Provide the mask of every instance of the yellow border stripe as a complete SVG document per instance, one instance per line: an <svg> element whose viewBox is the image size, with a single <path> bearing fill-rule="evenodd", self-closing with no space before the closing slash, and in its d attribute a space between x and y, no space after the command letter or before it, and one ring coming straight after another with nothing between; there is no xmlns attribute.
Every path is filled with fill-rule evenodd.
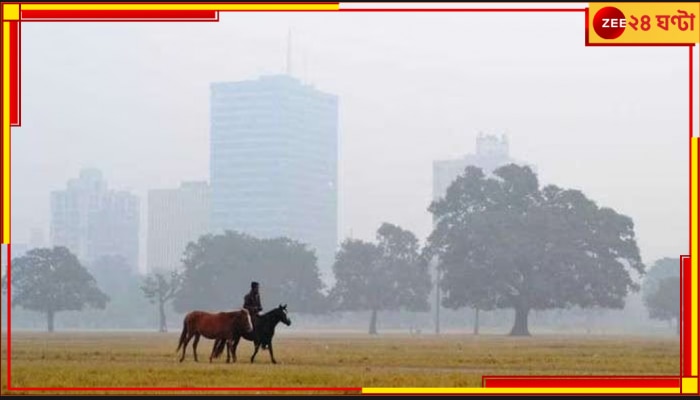
<svg viewBox="0 0 700 400"><path fill-rule="evenodd" d="M339 4L315 4L311 3L307 4L208 4L204 3L186 4L179 3L167 4L162 3L156 4L47 4L42 4L22 3L21 10L208 10L225 11L248 10L339 10Z"/></svg>
<svg viewBox="0 0 700 400"><path fill-rule="evenodd" d="M481 394L556 394L626 394L630 393L635 394L677 394L681 393L681 388L480 388L477 387L473 388L362 388L362 394Z"/></svg>
<svg viewBox="0 0 700 400"><path fill-rule="evenodd" d="M691 309L689 310L691 314L691 347L689 350L691 354L691 376L698 376L698 184L698 137L691 137L691 209L690 213L691 225L691 272L690 276L691 282Z"/></svg>
<svg viewBox="0 0 700 400"><path fill-rule="evenodd" d="M3 147L2 161L3 163L3 211L3 232L2 243L6 244L10 243L10 160L10 69L10 22L3 22L3 99L2 133Z"/></svg>

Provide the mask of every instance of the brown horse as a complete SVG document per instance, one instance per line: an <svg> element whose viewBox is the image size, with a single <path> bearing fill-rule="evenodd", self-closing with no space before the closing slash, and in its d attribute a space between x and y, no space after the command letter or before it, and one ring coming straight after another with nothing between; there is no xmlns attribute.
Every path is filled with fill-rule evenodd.
<svg viewBox="0 0 700 400"><path fill-rule="evenodd" d="M186 348L190 340L194 337L193 348L194 358L196 362L198 361L196 349L201 335L208 339L225 340L227 345L231 343L232 339L235 335L249 334L253 329L251 318L249 312L245 309L235 310L236 311L212 313L203 311L193 311L187 314L183 321L183 328L176 352L182 348L182 355L179 362L184 361ZM212 360L213 350L210 356L210 363Z"/></svg>
<svg viewBox="0 0 700 400"><path fill-rule="evenodd" d="M241 337L254 343L254 352L250 359L252 364L261 345L264 350L269 350L272 363L276 365L272 345L272 339L275 333L275 329L279 321L288 326L292 324L287 315L287 305L280 305L278 307L262 315L254 316L254 331L247 334L234 334L233 342L217 339L212 349L212 354L213 358L218 358L224 350L225 345L227 349L227 364L232 356L235 363L236 361L236 349Z"/></svg>

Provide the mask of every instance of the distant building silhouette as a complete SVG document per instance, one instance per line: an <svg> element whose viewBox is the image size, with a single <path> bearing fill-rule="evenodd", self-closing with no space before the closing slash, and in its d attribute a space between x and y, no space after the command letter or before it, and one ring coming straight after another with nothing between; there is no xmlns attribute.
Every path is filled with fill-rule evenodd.
<svg viewBox="0 0 700 400"><path fill-rule="evenodd" d="M197 241L200 236L209 232L210 192L208 183L204 181L182 182L179 188L167 189L153 189L148 192L147 261L147 267L149 272L159 271L164 272L178 269L182 264L181 259L188 243Z"/></svg>
<svg viewBox="0 0 700 400"><path fill-rule="evenodd" d="M119 255L125 258L135 273L138 271L139 237L139 198L129 192L109 190L99 169L82 169L78 178L69 180L65 190L53 191L51 195L51 220L50 237L52 246L65 246L78 256L81 262L89 265L102 256L111 255Z"/></svg>
<svg viewBox="0 0 700 400"><path fill-rule="evenodd" d="M306 243L316 252L322 279L329 283L337 245L338 213L337 199L338 129L338 100L335 95L324 93L288 75L275 75L247 81L212 83L211 88L211 143L210 170L212 202L211 207L211 225L214 232L233 230L264 238L284 236Z"/></svg>
<svg viewBox="0 0 700 400"><path fill-rule="evenodd" d="M507 136L504 134L500 138L495 135L485 135L481 133L477 136L476 143L476 153L466 155L458 159L437 160L433 162L433 199L436 200L444 196L448 188L458 176L464 173L466 167L471 165L482 169L486 175L490 175L498 168L504 165L512 163L519 165L527 165L536 173L537 171L536 166L511 158L509 152L509 144Z"/></svg>

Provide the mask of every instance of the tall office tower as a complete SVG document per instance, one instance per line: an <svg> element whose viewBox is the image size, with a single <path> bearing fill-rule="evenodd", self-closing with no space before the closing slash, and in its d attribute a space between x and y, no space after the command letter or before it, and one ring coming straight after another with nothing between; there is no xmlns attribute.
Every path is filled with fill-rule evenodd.
<svg viewBox="0 0 700 400"><path fill-rule="evenodd" d="M285 236L306 243L316 252L322 279L329 284L332 280L332 270L338 238L337 174L338 156L338 99L335 95L324 93L288 75L274 75L241 82L212 83L211 88L211 147L210 168L211 190L211 226L214 231L235 230L262 238Z"/></svg>

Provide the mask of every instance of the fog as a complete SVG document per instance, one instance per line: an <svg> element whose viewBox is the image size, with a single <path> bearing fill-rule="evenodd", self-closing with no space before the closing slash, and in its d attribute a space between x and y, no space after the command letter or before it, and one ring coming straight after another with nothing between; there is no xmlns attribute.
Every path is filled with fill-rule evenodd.
<svg viewBox="0 0 700 400"><path fill-rule="evenodd" d="M412 231L422 243L431 232L432 161L459 157L474 152L478 133L508 134L511 157L536 165L540 183L581 190L597 203L632 217L643 263L689 253L688 49L655 47L584 47L583 13L294 13L222 13L216 23L28 23L22 24L22 127L12 129L12 243L28 243L33 230L40 230L49 244L50 191L60 190L85 167L100 168L110 188L129 190L141 197L139 271L146 272L147 190L177 186L184 180L209 180L210 86L212 82L245 80L285 72L288 34L291 30L291 75L339 97L339 242L348 237L372 241L380 224L387 221ZM699 66L697 45L694 49L695 77ZM697 135L698 108L694 117Z"/></svg>

